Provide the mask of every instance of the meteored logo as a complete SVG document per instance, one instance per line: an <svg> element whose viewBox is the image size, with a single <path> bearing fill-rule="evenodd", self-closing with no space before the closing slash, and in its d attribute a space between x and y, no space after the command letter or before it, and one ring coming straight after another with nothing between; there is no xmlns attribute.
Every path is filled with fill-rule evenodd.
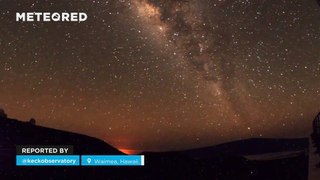
<svg viewBox="0 0 320 180"><path fill-rule="evenodd" d="M82 12L69 12L71 13L65 12L60 13L56 12L16 12L16 21L19 22L80 22L78 23L86 21L88 17L86 13Z"/></svg>

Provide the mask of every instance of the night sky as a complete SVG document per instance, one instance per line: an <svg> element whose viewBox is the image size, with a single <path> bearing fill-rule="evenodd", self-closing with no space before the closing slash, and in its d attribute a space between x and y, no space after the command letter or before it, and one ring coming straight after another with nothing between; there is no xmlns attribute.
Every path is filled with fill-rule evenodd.
<svg viewBox="0 0 320 180"><path fill-rule="evenodd" d="M233 140L255 137L299 137L309 135L312 120L320 109L320 7L315 0L170 0L59 1L51 0L36 1L28 0L0 0L0 107L6 110L9 117L24 120L34 117L39 125L86 134L99 138L121 149L150 150L163 150L184 149L217 144ZM88 20L82 23L42 22L15 22L16 11L64 12L79 11L88 13Z"/></svg>

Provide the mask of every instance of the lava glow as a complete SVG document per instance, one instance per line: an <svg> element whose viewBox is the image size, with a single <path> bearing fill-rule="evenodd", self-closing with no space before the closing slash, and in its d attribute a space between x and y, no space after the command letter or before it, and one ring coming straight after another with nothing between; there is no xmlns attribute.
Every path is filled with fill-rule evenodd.
<svg viewBox="0 0 320 180"><path fill-rule="evenodd" d="M120 151L128 155L132 155L137 154L141 151L137 150L125 149L117 149Z"/></svg>

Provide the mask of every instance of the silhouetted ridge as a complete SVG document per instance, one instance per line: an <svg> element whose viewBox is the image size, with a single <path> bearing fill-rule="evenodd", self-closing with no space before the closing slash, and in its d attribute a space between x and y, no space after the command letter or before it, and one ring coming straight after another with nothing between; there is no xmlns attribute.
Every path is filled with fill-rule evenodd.
<svg viewBox="0 0 320 180"><path fill-rule="evenodd" d="M124 154L118 150L110 145L99 139L80 134L63 131L59 130L35 125L29 122L23 122L13 119L2 119L0 122L0 141L2 147L11 148L15 148L15 145L74 145L74 154Z"/></svg>
<svg viewBox="0 0 320 180"><path fill-rule="evenodd" d="M313 144L315 147L316 148L316 152L314 152L320 156L320 111L313 121L313 132L311 136L312 138ZM320 168L320 161L319 164L318 163L317 167Z"/></svg>
<svg viewBox="0 0 320 180"><path fill-rule="evenodd" d="M115 154L123 154L113 147L98 139L83 135L39 126L35 125L35 121L23 122L13 119L8 119L4 117L0 119L0 179L31 179L35 177L41 179L45 179L49 177L52 179L227 179L247 179L268 180L272 179L291 180L295 179L300 180L307 180L308 172L308 156L304 153L299 153L295 156L278 159L258 160L251 160L241 155L248 154L256 154L268 152L272 152L302 150L308 148L308 141L305 139L252 139L237 141L209 147L182 151L168 152L145 152L145 167L36 167L19 167L15 166L15 145L74 145L74 154L102 154L106 155Z"/></svg>
<svg viewBox="0 0 320 180"><path fill-rule="evenodd" d="M195 159L204 158L215 158L223 156L223 157L230 156L234 156L252 155L268 153L274 153L288 151L301 151L305 150L308 146L309 142L308 138L286 139L278 139L256 138L251 138L253 139L248 139L230 142L213 146L206 147L187 150L181 151L163 152L160 154L166 154L166 156L170 155L175 156L179 155L180 156L184 156ZM144 152L143 154L150 154L154 155L160 153L148 152Z"/></svg>
<svg viewBox="0 0 320 180"><path fill-rule="evenodd" d="M294 151L305 150L308 146L309 142L308 138L286 139L278 139L256 138L246 139L218 145L214 146L195 149L184 151L184 153L196 158L208 158L216 156L234 156L251 155L269 153L273 153L287 151Z"/></svg>

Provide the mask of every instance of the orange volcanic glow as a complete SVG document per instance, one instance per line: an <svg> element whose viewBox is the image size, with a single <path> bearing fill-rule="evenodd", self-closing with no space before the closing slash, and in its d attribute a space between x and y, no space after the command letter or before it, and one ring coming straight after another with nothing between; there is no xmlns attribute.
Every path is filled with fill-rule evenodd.
<svg viewBox="0 0 320 180"><path fill-rule="evenodd" d="M132 155L137 154L141 152L140 150L136 150L126 149L117 149L120 151L128 155Z"/></svg>

